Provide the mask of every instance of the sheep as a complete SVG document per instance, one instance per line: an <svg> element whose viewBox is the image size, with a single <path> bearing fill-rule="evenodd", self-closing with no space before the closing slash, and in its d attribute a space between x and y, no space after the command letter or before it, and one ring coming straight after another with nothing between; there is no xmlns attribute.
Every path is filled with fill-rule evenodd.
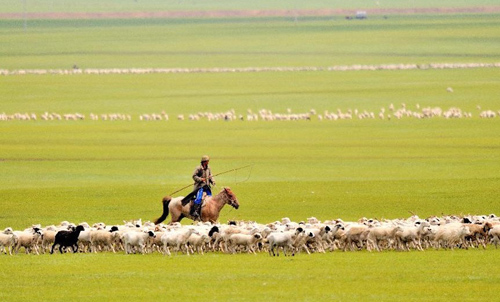
<svg viewBox="0 0 500 302"><path fill-rule="evenodd" d="M259 232L254 234L233 234L227 239L229 249L233 254L236 253L235 247L238 246L242 246L246 247L249 253L251 253L256 254L254 248L257 243L261 240L262 240L262 236Z"/></svg>
<svg viewBox="0 0 500 302"><path fill-rule="evenodd" d="M91 249L91 240L90 235L91 237L91 232L93 231L88 224L84 225L85 224L81 224L79 225L83 225L85 229L84 231L80 232L78 239L79 250L85 253Z"/></svg>
<svg viewBox="0 0 500 302"><path fill-rule="evenodd" d="M118 232L118 227L113 226L110 231L104 230L92 230L90 233L90 241L91 249L95 254L99 250L110 250L114 253L116 252L115 248L115 244L116 244L120 237Z"/></svg>
<svg viewBox="0 0 500 302"><path fill-rule="evenodd" d="M494 225L488 232L490 238L491 236L491 240L492 242L495 246L495 248L497 248L499 243L500 243L500 225Z"/></svg>
<svg viewBox="0 0 500 302"><path fill-rule="evenodd" d="M124 246L126 254L129 254L135 252L135 248L138 248L139 252L144 255L144 251L146 244L146 242L149 237L155 238L156 236L154 232L146 229L144 231L140 232L131 230L126 232L123 236Z"/></svg>
<svg viewBox="0 0 500 302"><path fill-rule="evenodd" d="M293 257L295 253L295 249L293 245L293 242L296 236L294 232L287 231L283 232L274 232L268 235L267 240L268 245L269 255L279 256L279 248L283 248L283 254L287 257L287 251L291 251ZM276 249L276 254L275 251L275 247Z"/></svg>
<svg viewBox="0 0 500 302"><path fill-rule="evenodd" d="M55 246L59 245L59 250L61 254L64 253L62 249L68 247L72 247L74 253L78 252L78 237L80 233L80 232L84 231L84 227L80 225L79 225L73 230L67 230L69 231L63 230L59 231L55 236L55 240L53 245L52 246L50 253L53 254Z"/></svg>
<svg viewBox="0 0 500 302"><path fill-rule="evenodd" d="M337 246L338 248L337 242L342 236L344 230L344 226L340 223L336 223L333 227L331 226L327 226L329 227L329 231L324 234L323 237L323 243L326 250L327 247L330 251L334 251Z"/></svg>
<svg viewBox="0 0 500 302"><path fill-rule="evenodd" d="M295 252L299 253L302 249L306 251L308 255L309 253L310 255L310 251L307 245L308 241L315 238L316 237L313 231L308 231L300 227L295 231L295 237L292 244L293 247Z"/></svg>
<svg viewBox="0 0 500 302"><path fill-rule="evenodd" d="M470 231L469 227L460 223L451 223L440 227L437 232L434 239L436 245L436 249L443 247L444 249L448 248L448 247L452 249L456 246L461 243L465 243L465 236L470 235Z"/></svg>
<svg viewBox="0 0 500 302"><path fill-rule="evenodd" d="M380 246L381 242L385 242L388 246L395 241L395 236L397 231L402 231L402 228L399 226L379 226L375 227L369 228L369 232L367 236L367 242L370 244L367 244L367 248L370 252L372 245L376 250L380 252L381 250Z"/></svg>
<svg viewBox="0 0 500 302"><path fill-rule="evenodd" d="M21 247L24 247L25 253L29 253L33 250L35 254L39 255L38 240L42 235L41 228L33 227L24 231L14 231L15 236L16 234L17 240L16 245L14 250L17 255Z"/></svg>
<svg viewBox="0 0 500 302"><path fill-rule="evenodd" d="M57 230L54 230L49 228L44 230L43 233L41 245L41 249L42 253L46 253L44 252L48 251L55 241L55 237L57 233Z"/></svg>
<svg viewBox="0 0 500 302"><path fill-rule="evenodd" d="M489 222L485 222L487 223L479 224L463 224L468 227L470 231L470 234L465 236L465 241L473 247L479 247L480 243L483 247L483 249L486 249L487 238L488 236L488 231L493 227L491 223Z"/></svg>
<svg viewBox="0 0 500 302"><path fill-rule="evenodd" d="M7 228L2 232L0 234L0 248L3 249L5 255L6 255L8 250L9 255L12 255L12 247L16 244L17 240L17 235L14 234L12 228Z"/></svg>
<svg viewBox="0 0 500 302"><path fill-rule="evenodd" d="M345 227L344 239L345 243L343 250L345 252L347 249L352 250L357 249L361 249L364 245L364 243L369 232L367 225L361 224L352 224L354 225L349 225Z"/></svg>
<svg viewBox="0 0 500 302"><path fill-rule="evenodd" d="M430 232L430 224L426 221L417 221L414 225L410 226L405 226L395 233L395 238L397 242L397 247L399 250L402 249L408 251L410 250L410 243L418 250L423 251L422 242L423 237Z"/></svg>
<svg viewBox="0 0 500 302"><path fill-rule="evenodd" d="M161 240L163 244L164 252L162 254L172 256L169 247L171 246L175 246L176 250L180 250L182 245L186 250L189 256L189 250L187 244L188 244L188 240L192 233L196 231L192 228L184 229L175 230L168 232L166 232L162 235Z"/></svg>
<svg viewBox="0 0 500 302"><path fill-rule="evenodd" d="M190 237L188 239L188 244L192 254L196 249L196 252L203 255L204 253L203 251L206 245L211 241L211 237L210 237L206 234L204 234L192 233Z"/></svg>
<svg viewBox="0 0 500 302"><path fill-rule="evenodd" d="M221 227L220 231L220 235L219 237L214 244L219 244L220 247L223 252L229 252L228 247L228 240L231 235L241 233L247 234L251 234L255 233L259 230L255 228L251 230L247 230L238 226L232 225L230 225L223 228Z"/></svg>

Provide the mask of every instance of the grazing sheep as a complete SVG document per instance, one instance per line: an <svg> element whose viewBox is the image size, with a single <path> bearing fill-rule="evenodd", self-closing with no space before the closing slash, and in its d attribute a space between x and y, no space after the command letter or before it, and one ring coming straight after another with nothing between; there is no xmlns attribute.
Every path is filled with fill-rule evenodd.
<svg viewBox="0 0 500 302"><path fill-rule="evenodd" d="M79 225L73 230L67 230L69 231L63 230L59 231L55 236L55 240L53 245L52 246L50 253L53 254L55 246L59 245L59 250L62 255L63 251L63 246L64 248L68 247L72 247L74 253L78 252L78 239L80 232L84 231L84 227L80 225Z"/></svg>

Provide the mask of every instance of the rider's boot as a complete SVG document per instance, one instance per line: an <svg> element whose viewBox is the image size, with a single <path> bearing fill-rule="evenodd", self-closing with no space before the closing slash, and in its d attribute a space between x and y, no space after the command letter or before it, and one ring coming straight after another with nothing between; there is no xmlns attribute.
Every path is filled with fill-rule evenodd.
<svg viewBox="0 0 500 302"><path fill-rule="evenodd" d="M191 215L193 216L193 220L201 220L200 209L201 211L201 203L199 204L194 203L191 209Z"/></svg>

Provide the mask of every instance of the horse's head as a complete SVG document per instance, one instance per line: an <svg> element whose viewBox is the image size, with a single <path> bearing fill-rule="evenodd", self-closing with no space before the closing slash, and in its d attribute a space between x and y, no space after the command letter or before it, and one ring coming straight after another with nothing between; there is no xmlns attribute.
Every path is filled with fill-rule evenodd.
<svg viewBox="0 0 500 302"><path fill-rule="evenodd" d="M240 208L239 207L239 203L235 195L231 190L229 187L224 187L224 189L223 190L227 198L226 199L226 203L235 208L236 209Z"/></svg>

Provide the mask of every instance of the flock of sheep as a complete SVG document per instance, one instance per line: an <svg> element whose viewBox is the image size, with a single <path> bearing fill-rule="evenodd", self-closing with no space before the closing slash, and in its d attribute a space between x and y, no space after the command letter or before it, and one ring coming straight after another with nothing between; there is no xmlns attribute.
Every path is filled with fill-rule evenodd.
<svg viewBox="0 0 500 302"><path fill-rule="evenodd" d="M245 115L236 113L234 109L220 112L199 112L186 115L182 114L177 115L176 119L180 121L188 120L193 121L205 120L210 121L286 121L309 120L315 119L320 121L327 120L353 120L374 119L385 120L411 118L423 119L434 118L456 119L473 117L473 113L465 111L457 107L452 107L445 110L436 106L432 107L430 106L422 107L417 103L414 109L408 108L404 102L398 108L391 103L387 108L383 107L376 113L372 111L353 109L329 111L327 110L321 113L317 113L315 109L300 113L294 113L288 108L284 113L277 113L267 109L261 109L257 112L248 109ZM29 113L16 113L12 114L0 113L0 121L73 121L82 121L86 120L97 121L131 121L133 117L129 114L117 113L96 114L91 112L88 116L81 113L68 113L44 112L43 114ZM164 111L158 113L142 114L137 118L141 121L169 121L169 115ZM481 110L481 106L477 106L477 117L489 119L500 117L500 110ZM452 92L452 87L447 89Z"/></svg>
<svg viewBox="0 0 500 302"><path fill-rule="evenodd" d="M233 68L222 68L218 67L210 68L130 68L122 69L118 68L100 69L81 69L76 66L72 69L28 69L12 70L0 69L0 76L19 75L45 75L49 74L58 75L99 74L135 74L190 73L231 73L254 72L292 72L315 71L350 71L373 70L398 70L427 69L457 69L480 68L500 68L500 63L432 63L430 64L395 64L373 65L346 65L323 67L316 67L312 66L304 67L255 67Z"/></svg>
<svg viewBox="0 0 500 302"><path fill-rule="evenodd" d="M133 221L111 226L104 223L96 223L91 226L87 223L83 222L78 225L65 221L57 225L46 226L34 225L22 231L16 231L9 227L0 232L0 251L11 255L22 251L33 254L61 252L77 252L90 253L107 252L142 253L161 253L165 255L216 252L232 254L265 252L272 256L279 255L281 251L285 256L300 253L321 253L336 251L356 251L360 250L377 251L391 250L402 251L433 249L452 249L485 248L491 244L497 246L500 242L500 218L494 214L486 215L452 216L431 217L422 219L415 215L404 219L381 220L362 218L357 221L330 220L322 222L313 217L301 222L294 222L287 218L267 224L246 221L232 222L225 224L198 223L191 225L182 225L178 223L156 225L151 222Z"/></svg>

